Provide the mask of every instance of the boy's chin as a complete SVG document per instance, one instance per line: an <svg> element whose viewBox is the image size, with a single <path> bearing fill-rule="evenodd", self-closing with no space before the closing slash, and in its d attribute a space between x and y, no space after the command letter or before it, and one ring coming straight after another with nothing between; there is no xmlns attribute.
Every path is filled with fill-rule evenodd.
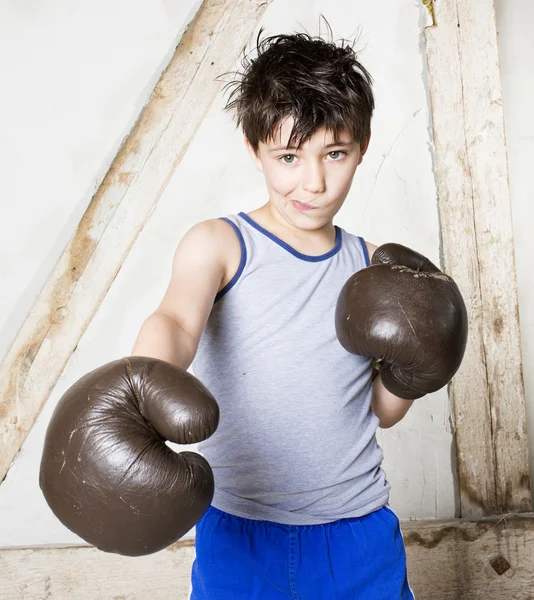
<svg viewBox="0 0 534 600"><path fill-rule="evenodd" d="M300 229L303 230L314 231L332 223L333 217L318 210L312 211L306 211L304 214L299 211L291 210L288 216L291 222Z"/></svg>

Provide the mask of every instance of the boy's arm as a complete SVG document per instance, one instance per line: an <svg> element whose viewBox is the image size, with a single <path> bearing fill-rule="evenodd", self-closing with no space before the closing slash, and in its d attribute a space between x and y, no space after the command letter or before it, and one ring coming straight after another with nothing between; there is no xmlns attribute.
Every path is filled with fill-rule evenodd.
<svg viewBox="0 0 534 600"><path fill-rule="evenodd" d="M373 370L372 396L371 407L374 413L379 419L379 427L384 429L391 427L400 421L404 417L414 401L400 398L394 395L387 390L382 383L379 371ZM370 261L377 246L366 241Z"/></svg>
<svg viewBox="0 0 534 600"><path fill-rule="evenodd" d="M143 323L133 348L132 355L157 358L187 369L194 359L202 332L212 309L215 297L226 275L229 252L239 245L236 237L228 224L221 220L215 219L197 223L184 235L175 252L169 286L158 308Z"/></svg>
<svg viewBox="0 0 534 600"><path fill-rule="evenodd" d="M400 421L405 415L415 400L409 400L400 398L394 395L385 388L382 382L380 375L378 373L372 384L372 399L371 406L374 413L379 419L379 427L383 429L391 427Z"/></svg>

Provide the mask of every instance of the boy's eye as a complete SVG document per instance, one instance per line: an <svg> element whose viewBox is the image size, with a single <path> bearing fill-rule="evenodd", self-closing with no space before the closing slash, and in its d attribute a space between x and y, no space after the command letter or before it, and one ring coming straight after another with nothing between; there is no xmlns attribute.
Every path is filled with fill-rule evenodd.
<svg viewBox="0 0 534 600"><path fill-rule="evenodd" d="M329 153L329 156L333 157L331 158L335 158L337 157L331 155L345 155L346 153L342 151L336 150L338 151L333 151Z"/></svg>
<svg viewBox="0 0 534 600"><path fill-rule="evenodd" d="M289 162L284 159L289 158L289 159L293 158L296 158L295 155L283 155L280 160L285 164L293 164L293 161Z"/></svg>
<svg viewBox="0 0 534 600"><path fill-rule="evenodd" d="M346 155L346 152L338 150L334 151L328 152L328 156L335 160L339 160L341 158ZM285 164L288 165L294 164L295 160L291 160L298 158L294 155L283 155L279 160Z"/></svg>

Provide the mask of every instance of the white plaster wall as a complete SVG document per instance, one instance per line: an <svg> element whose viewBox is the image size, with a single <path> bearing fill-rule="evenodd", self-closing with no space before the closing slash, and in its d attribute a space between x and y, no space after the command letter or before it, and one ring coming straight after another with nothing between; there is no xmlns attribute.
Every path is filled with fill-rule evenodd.
<svg viewBox="0 0 534 600"><path fill-rule="evenodd" d="M0 224L0 362L4 356L107 171L123 140L131 129L188 24L201 4L201 0L124 0L81 2L54 0L18 2L0 2L0 169L2 218Z"/></svg>
<svg viewBox="0 0 534 600"><path fill-rule="evenodd" d="M0 200L2 211L0 224L0 361L4 357L43 285L75 229L122 143L135 122L188 25L201 5L201 0L114 1L98 0L74 5L66 0L47 0L43 3L0 3L0 66L2 93L0 97ZM32 543L32 529L39 531L36 540L56 539L53 527L48 535L37 478L41 439L30 436L0 490L0 506L6 510L0 521L0 546Z"/></svg>
<svg viewBox="0 0 534 600"><path fill-rule="evenodd" d="M38 468L46 425L61 394L86 372L106 362L129 354L142 321L154 310L167 286L174 249L182 234L197 221L255 207L266 200L263 180L247 156L240 134L222 110L224 99L221 95L211 109L82 339L0 489L0 546L82 543L80 539L61 525L48 508L38 488ZM374 76L377 107L370 149L356 177L350 194L337 220L338 224L377 244L387 241L406 243L439 262L439 234L426 86L426 57L421 47L422 29L429 17L418 0L389 0L376 4L366 0L274 1L262 20L266 35L303 29L317 33L320 11L328 18L336 37L349 38L361 31L361 60ZM41 129L34 135L40 145L88 118L95 119L91 128L100 143L88 152L82 135L60 139L46 154L46 161L72 155L92 158L90 171L72 173L66 182L55 172L55 190L37 196L30 188L21 196L25 201L24 220L20 212L8 204L6 230L19 229L19 246L0 237L2 252L9 253L15 263L23 265L26 257L57 256L61 251L87 200L117 148L117 138L125 134L124 126L135 119L135 109L141 108L140 89L147 93L148 82L155 83L168 49L163 44L149 74L128 90L110 74L106 82L93 82L93 87L106 87L101 106L121 106L131 115L97 113L89 104L74 117L56 113L46 133ZM385 454L384 468L392 485L391 504L402 518L455 517L454 457L449 408L445 390L416 403L404 420L392 429L377 432ZM13 283L7 289L6 305L12 306L9 317L22 320L38 290L33 269L9 273ZM39 19L70 19L67 2L54 12L51 4L25 16L26 26L37 29ZM56 29L55 45L60 37L67 45L88 34L83 19L72 19L69 27ZM38 184L43 153L26 157L23 146L10 160L15 169L35 170ZM13 71L30 69L19 34L8 42ZM66 86L67 73L52 60L40 67L42 79ZM58 214L66 215L54 233L40 224L53 206ZM98 66L87 56L88 68L98 73L114 50L114 39L111 35ZM146 35L157 20L148 8L133 36ZM129 54L113 67L117 79L128 62L130 72L136 72ZM24 123L28 110L12 104L13 122ZM22 29L15 7L6 14L12 30ZM108 14L102 6L90 9L95 16L93 27L98 29L97 13ZM128 29L116 13L115 24L125 36ZM81 101L65 99L64 110L72 110ZM117 125L117 134L109 141L106 128ZM53 52L44 39L42 53ZM174 23L176 32L183 26L179 19ZM4 259L2 269L13 269ZM62 39L63 29L72 32ZM121 128L115 122L122 115ZM49 257L46 270L54 263ZM44 229L48 234L35 237Z"/></svg>
<svg viewBox="0 0 534 600"><path fill-rule="evenodd" d="M530 0L496 0L497 23L503 92L505 123L515 246L515 253L518 289L523 369L527 410L527 430L529 434L531 481L534 481L534 279L532 264L534 253L534 201L534 172L532 165L534 158L534 112L531 107L534 94L534 3Z"/></svg>

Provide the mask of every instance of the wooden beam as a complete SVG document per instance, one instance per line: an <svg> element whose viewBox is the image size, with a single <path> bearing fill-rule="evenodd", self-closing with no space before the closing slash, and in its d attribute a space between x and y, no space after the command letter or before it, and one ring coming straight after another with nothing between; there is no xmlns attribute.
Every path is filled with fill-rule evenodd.
<svg viewBox="0 0 534 600"><path fill-rule="evenodd" d="M406 521L402 525L408 560L408 578L417 600L490 600L534 599L534 513L486 518L473 522L457 519L434 521ZM184 600L188 598L191 567L194 556L192 540L183 540L156 554L133 558L104 553L91 547L0 549L0 598L45 598L87 600L97 598L116 598L166 600L170 598Z"/></svg>
<svg viewBox="0 0 534 600"><path fill-rule="evenodd" d="M464 363L449 388L455 405L456 437L460 488L461 515L468 517L532 509L530 483L516 278L502 98L493 0L443 0L434 6L435 25L426 29L426 36L436 169L445 269L457 282L465 297L470 321L469 339Z"/></svg>
<svg viewBox="0 0 534 600"><path fill-rule="evenodd" d="M0 598L9 599L41 600L47 598L55 600L90 600L101 599L130 600L185 600L189 598L188 592L194 551L191 543L184 545L176 545L152 555L134 558L105 553L92 547L41 548L0 550Z"/></svg>
<svg viewBox="0 0 534 600"><path fill-rule="evenodd" d="M474 522L456 519L437 521L414 521L402 523L408 561L408 578L417 600L490 600L534 599L534 517L534 513L489 517Z"/></svg>
<svg viewBox="0 0 534 600"><path fill-rule="evenodd" d="M138 121L123 145L21 329L0 368L0 483L7 471L81 337L101 303L121 266L185 152L198 127L224 83L215 80L218 75L233 69L237 59L269 3L262 0L205 0L183 37L170 63L162 75Z"/></svg>

